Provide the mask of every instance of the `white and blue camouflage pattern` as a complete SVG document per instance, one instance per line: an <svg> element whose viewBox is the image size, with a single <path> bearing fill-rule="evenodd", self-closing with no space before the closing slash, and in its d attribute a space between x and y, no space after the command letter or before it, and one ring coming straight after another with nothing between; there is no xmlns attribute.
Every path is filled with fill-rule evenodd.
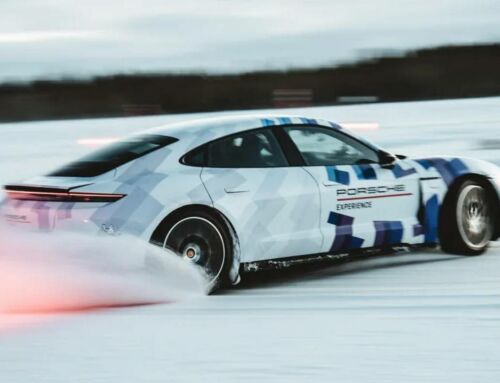
<svg viewBox="0 0 500 383"><path fill-rule="evenodd" d="M400 159L391 167L374 164L347 166L316 166L245 169L200 168L184 165L179 161L187 152L212 140L247 130L287 125L320 126L341 130L353 136L337 124L322 120L299 117L259 117L251 116L210 119L173 124L145 132L175 137L177 142L94 178L39 177L26 181L24 185L64 187L80 192L117 193L127 195L115 203L78 203L8 200L3 203L2 216L7 223L42 231L73 230L97 234L130 234L150 241L155 230L167 216L178 209L193 205L206 206L221 215L228 223L235 246L230 278L237 282L241 264L299 256L347 252L358 249L406 244L439 244L438 226L440 208L449 189L460 177L473 175L484 177L500 195L500 171L495 165L481 161L459 158ZM381 187L389 191L382 196L376 194L368 197L351 195L350 190ZM374 149L379 148L359 137L355 137Z"/></svg>

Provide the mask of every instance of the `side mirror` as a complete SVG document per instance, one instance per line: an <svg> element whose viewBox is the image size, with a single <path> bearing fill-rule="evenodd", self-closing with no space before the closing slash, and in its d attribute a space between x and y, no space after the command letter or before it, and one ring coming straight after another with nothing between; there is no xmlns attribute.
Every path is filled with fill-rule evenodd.
<svg viewBox="0 0 500 383"><path fill-rule="evenodd" d="M394 165L397 161L397 157L389 153L383 152L381 154L380 152L379 162L381 166L386 167L390 167Z"/></svg>

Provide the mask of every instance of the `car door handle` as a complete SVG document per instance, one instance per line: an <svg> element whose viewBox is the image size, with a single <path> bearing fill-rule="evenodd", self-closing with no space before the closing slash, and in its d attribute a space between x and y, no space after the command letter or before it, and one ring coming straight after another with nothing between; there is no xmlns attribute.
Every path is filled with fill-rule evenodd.
<svg viewBox="0 0 500 383"><path fill-rule="evenodd" d="M224 188L225 192L229 194L234 194L245 193L249 192L249 190L236 188Z"/></svg>
<svg viewBox="0 0 500 383"><path fill-rule="evenodd" d="M327 187L337 186L340 184L330 181L323 181L323 185Z"/></svg>

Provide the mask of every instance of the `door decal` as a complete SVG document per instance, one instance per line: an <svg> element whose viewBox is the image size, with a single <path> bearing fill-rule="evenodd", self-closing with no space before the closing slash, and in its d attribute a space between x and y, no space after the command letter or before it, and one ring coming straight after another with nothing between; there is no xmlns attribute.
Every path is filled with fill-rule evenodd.
<svg viewBox="0 0 500 383"><path fill-rule="evenodd" d="M374 246L379 247L387 245L394 245L398 244L402 242L403 234L403 223L400 221L374 221L374 224L376 233Z"/></svg>
<svg viewBox="0 0 500 383"><path fill-rule="evenodd" d="M364 240L360 238L353 236L353 226L354 218L349 216L343 215L338 213L330 212L328 223L335 225L335 238L330 250L332 252L336 252L344 250L358 249L362 247Z"/></svg>
<svg viewBox="0 0 500 383"><path fill-rule="evenodd" d="M371 166L367 164L362 164L364 165L354 165L352 166L359 180L376 180L377 176L374 168Z"/></svg>
<svg viewBox="0 0 500 383"><path fill-rule="evenodd" d="M399 164L394 164L391 170L396 178L400 178L404 177L417 173L416 169L412 167L411 167L407 169L403 169Z"/></svg>
<svg viewBox="0 0 500 383"><path fill-rule="evenodd" d="M326 168L328 179L329 181L338 183L344 185L349 185L350 183L350 174L346 171L339 170L334 166L327 166Z"/></svg>

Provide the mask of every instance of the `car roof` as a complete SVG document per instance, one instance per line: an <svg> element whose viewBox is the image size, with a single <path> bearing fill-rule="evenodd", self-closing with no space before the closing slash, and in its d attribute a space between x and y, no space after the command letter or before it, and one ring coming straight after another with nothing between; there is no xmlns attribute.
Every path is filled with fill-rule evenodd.
<svg viewBox="0 0 500 383"><path fill-rule="evenodd" d="M230 116L206 118L173 123L151 129L141 133L166 135L188 142L187 148L193 148L205 143L231 134L259 128L277 126L299 125L308 126L321 126L342 131L346 134L374 149L378 149L375 145L361 137L355 135L344 129L339 125L330 121L320 119L289 115L238 115L236 116Z"/></svg>
<svg viewBox="0 0 500 383"><path fill-rule="evenodd" d="M333 128L341 129L340 125L324 120L295 116L240 115L236 116L231 116L197 119L173 123L151 129L146 132L171 136L181 139L185 135L199 134L207 130L211 131L220 137L234 133L263 127L293 125L318 125Z"/></svg>

